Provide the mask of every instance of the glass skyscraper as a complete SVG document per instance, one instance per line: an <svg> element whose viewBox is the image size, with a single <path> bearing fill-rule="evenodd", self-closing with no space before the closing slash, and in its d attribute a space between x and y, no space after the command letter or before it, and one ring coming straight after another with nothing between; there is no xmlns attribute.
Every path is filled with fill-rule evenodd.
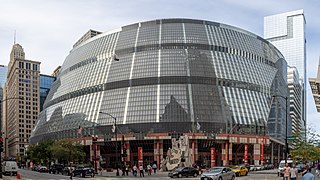
<svg viewBox="0 0 320 180"><path fill-rule="evenodd" d="M8 67L3 65L0 65L0 85L3 89L4 88L7 77Z"/></svg>
<svg viewBox="0 0 320 180"><path fill-rule="evenodd" d="M41 74L40 75L40 111L44 110L43 109L43 105L48 94L52 85L56 78L52 76Z"/></svg>
<svg viewBox="0 0 320 180"><path fill-rule="evenodd" d="M296 83L297 81L296 76L292 74L298 74L301 88L301 93L296 93L297 89L293 91L292 87L289 87L290 91L290 106L294 106L294 110L290 110L291 117L296 117L293 119L293 124L297 124L297 132L301 130L305 129L306 123L306 80L306 47L305 26L306 22L303 10L299 10L268 16L264 18L264 38L272 43L276 47L279 49L284 56L287 62L289 67L288 81ZM298 72L292 73L292 68L296 68ZM296 127L293 127L294 132Z"/></svg>

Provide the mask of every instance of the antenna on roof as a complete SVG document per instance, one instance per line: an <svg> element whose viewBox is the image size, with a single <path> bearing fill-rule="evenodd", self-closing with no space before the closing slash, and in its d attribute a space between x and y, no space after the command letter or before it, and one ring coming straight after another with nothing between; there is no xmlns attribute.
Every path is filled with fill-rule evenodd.
<svg viewBox="0 0 320 180"><path fill-rule="evenodd" d="M16 44L16 30L14 30L14 44Z"/></svg>

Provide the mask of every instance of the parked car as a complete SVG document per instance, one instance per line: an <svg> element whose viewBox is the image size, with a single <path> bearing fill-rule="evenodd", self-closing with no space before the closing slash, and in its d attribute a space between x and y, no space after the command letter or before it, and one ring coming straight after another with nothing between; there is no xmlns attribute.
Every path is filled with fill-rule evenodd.
<svg viewBox="0 0 320 180"><path fill-rule="evenodd" d="M49 173L57 174L61 173L62 174L64 168L62 164L52 164L54 165L50 166L49 171Z"/></svg>
<svg viewBox="0 0 320 180"><path fill-rule="evenodd" d="M256 170L258 171L262 170L262 166L260 165L255 165Z"/></svg>
<svg viewBox="0 0 320 180"><path fill-rule="evenodd" d="M45 166L41 166L38 168L38 172L48 172L48 168Z"/></svg>
<svg viewBox="0 0 320 180"><path fill-rule="evenodd" d="M236 176L246 176L248 173L248 169L242 166L236 166L232 168L232 169Z"/></svg>
<svg viewBox="0 0 320 180"><path fill-rule="evenodd" d="M235 178L235 173L228 167L214 167L204 172L201 176L201 180L234 180Z"/></svg>
<svg viewBox="0 0 320 180"><path fill-rule="evenodd" d="M248 164L239 164L239 166L242 166L248 169L249 172L250 169L250 165Z"/></svg>
<svg viewBox="0 0 320 180"><path fill-rule="evenodd" d="M192 177L190 176L196 177L200 174L199 173L198 169L191 167L181 167L179 168L178 168L168 174L168 176L172 178L175 177L179 177L179 178L184 176L187 177Z"/></svg>
<svg viewBox="0 0 320 180"><path fill-rule="evenodd" d="M268 164L267 167L267 169L274 169L274 165L272 164Z"/></svg>
<svg viewBox="0 0 320 180"><path fill-rule="evenodd" d="M250 167L249 171L256 171L256 167L254 165L250 165Z"/></svg>
<svg viewBox="0 0 320 180"><path fill-rule="evenodd" d="M38 168L41 166L37 165L33 165L32 170L33 171L38 171Z"/></svg>
<svg viewBox="0 0 320 180"><path fill-rule="evenodd" d="M282 177L284 175L283 170L285 166L285 160L281 160L279 164L278 171L278 176ZM290 168L291 167L292 167L293 162L294 164L293 160L289 159L288 158L287 162Z"/></svg>
<svg viewBox="0 0 320 180"><path fill-rule="evenodd" d="M5 176L7 174L12 175L16 175L18 170L18 166L16 162L17 161L4 161L2 165L2 172Z"/></svg>
<svg viewBox="0 0 320 180"><path fill-rule="evenodd" d="M296 167L298 171L298 173L302 172L304 167L304 164L297 164Z"/></svg>
<svg viewBox="0 0 320 180"><path fill-rule="evenodd" d="M81 165L79 166L77 166L75 170L72 171L72 175L73 177L77 176L84 177L88 176L93 177L95 176L94 169L90 167Z"/></svg>

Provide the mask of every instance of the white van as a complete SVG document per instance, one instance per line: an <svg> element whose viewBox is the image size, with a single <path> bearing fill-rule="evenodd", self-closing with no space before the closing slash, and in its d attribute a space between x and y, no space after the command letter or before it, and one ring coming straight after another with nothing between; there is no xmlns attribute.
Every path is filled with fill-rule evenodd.
<svg viewBox="0 0 320 180"><path fill-rule="evenodd" d="M16 162L14 161L4 161L2 165L2 173L5 174L12 175L16 175L18 170L18 167Z"/></svg>
<svg viewBox="0 0 320 180"><path fill-rule="evenodd" d="M279 164L278 171L278 176L282 177L284 174L283 170L285 166L285 160L281 160ZM294 161L290 159L287 159L287 162L290 168L291 166L292 168Z"/></svg>

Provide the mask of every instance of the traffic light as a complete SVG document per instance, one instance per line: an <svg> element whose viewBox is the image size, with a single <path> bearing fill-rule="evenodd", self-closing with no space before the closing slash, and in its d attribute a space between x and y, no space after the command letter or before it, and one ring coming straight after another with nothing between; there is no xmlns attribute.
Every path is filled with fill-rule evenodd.
<svg viewBox="0 0 320 180"><path fill-rule="evenodd" d="M4 138L0 137L0 152L3 152L3 139Z"/></svg>

